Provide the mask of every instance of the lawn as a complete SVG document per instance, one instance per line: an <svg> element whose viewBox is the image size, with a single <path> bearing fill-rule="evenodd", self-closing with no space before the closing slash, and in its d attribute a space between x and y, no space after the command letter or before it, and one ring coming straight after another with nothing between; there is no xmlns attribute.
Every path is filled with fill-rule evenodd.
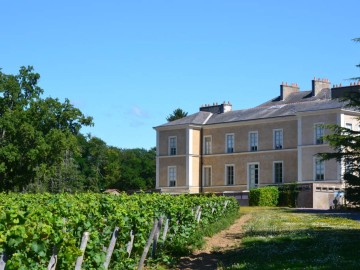
<svg viewBox="0 0 360 270"><path fill-rule="evenodd" d="M300 213L288 208L266 208L242 207L240 212L251 214L252 218L243 226L244 232L241 246L237 249L232 250L223 254L223 261L218 263L226 270L233 269L359 269L360 265L360 222L349 219L321 214L311 213Z"/></svg>

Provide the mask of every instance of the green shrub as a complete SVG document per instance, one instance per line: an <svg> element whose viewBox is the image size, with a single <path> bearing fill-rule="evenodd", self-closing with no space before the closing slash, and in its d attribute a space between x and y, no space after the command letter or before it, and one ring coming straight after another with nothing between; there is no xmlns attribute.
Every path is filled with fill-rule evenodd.
<svg viewBox="0 0 360 270"><path fill-rule="evenodd" d="M292 184L288 184L280 186L279 187L279 195L278 206L295 207L296 207L296 202L299 192L298 185L295 183L290 183Z"/></svg>
<svg viewBox="0 0 360 270"><path fill-rule="evenodd" d="M252 206L275 206L278 204L279 192L277 187L273 186L268 186L259 188L252 189L250 190L249 199L249 205Z"/></svg>

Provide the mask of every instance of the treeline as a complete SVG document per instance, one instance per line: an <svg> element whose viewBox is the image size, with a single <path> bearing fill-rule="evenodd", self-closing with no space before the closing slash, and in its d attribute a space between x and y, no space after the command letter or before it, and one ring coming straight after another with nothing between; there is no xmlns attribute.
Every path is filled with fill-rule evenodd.
<svg viewBox="0 0 360 270"><path fill-rule="evenodd" d="M94 191L101 191L108 188L116 188L121 190L154 188L155 182L155 149L121 149L109 146L99 138L83 135L80 131L82 126L93 126L93 118L86 116L67 99L62 103L56 98L42 98L43 90L38 86L39 74L34 72L32 67L21 67L19 73L15 75L0 73L0 191L37 192L73 192L89 190Z"/></svg>

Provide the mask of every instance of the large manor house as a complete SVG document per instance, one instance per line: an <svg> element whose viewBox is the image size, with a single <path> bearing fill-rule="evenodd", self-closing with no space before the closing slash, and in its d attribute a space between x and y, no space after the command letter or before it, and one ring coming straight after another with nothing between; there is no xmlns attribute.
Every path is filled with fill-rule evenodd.
<svg viewBox="0 0 360 270"><path fill-rule="evenodd" d="M343 164L334 160L324 161L317 157L317 153L332 151L329 144L321 138L328 132L323 124L335 124L356 130L360 130L357 118L360 113L347 107L340 98L351 91L359 91L360 83L355 83L348 86L335 85L331 87L329 80L313 78L311 91L301 91L297 84L280 84L280 94L271 100L252 108L241 110L232 110L232 104L228 103L202 105L198 112L183 118L155 127L157 136L156 187L163 192L174 193L237 193L247 191L252 188L270 185L281 185L297 182L303 191L299 197L298 207L328 208L335 197L341 195L344 185L342 178L344 170Z"/></svg>

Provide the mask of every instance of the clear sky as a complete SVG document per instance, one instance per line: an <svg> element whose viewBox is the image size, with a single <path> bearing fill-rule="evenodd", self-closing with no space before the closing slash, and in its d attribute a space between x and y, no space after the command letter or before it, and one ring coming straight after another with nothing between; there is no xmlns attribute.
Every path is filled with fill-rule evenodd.
<svg viewBox="0 0 360 270"><path fill-rule="evenodd" d="M179 107L190 114L197 112L201 105L207 103L230 101L235 109L243 109L253 107L279 95L279 86L282 81L298 83L301 90L310 90L312 77L328 78L334 84L348 84L347 78L359 76L360 70L354 66L360 62L360 43L351 42L353 38L360 37L359 0L304 0L300 1L240 0L124 0L100 1L84 0L40 1L0 0L1 15L0 46L0 66L4 73L17 73L20 66L32 65L41 76L40 85L45 91L44 97L49 96L63 100L67 98L86 115L94 117L95 126L81 131L100 138L110 145L122 148L150 148L156 145L156 135L153 127L166 123L166 117L175 109Z"/></svg>

